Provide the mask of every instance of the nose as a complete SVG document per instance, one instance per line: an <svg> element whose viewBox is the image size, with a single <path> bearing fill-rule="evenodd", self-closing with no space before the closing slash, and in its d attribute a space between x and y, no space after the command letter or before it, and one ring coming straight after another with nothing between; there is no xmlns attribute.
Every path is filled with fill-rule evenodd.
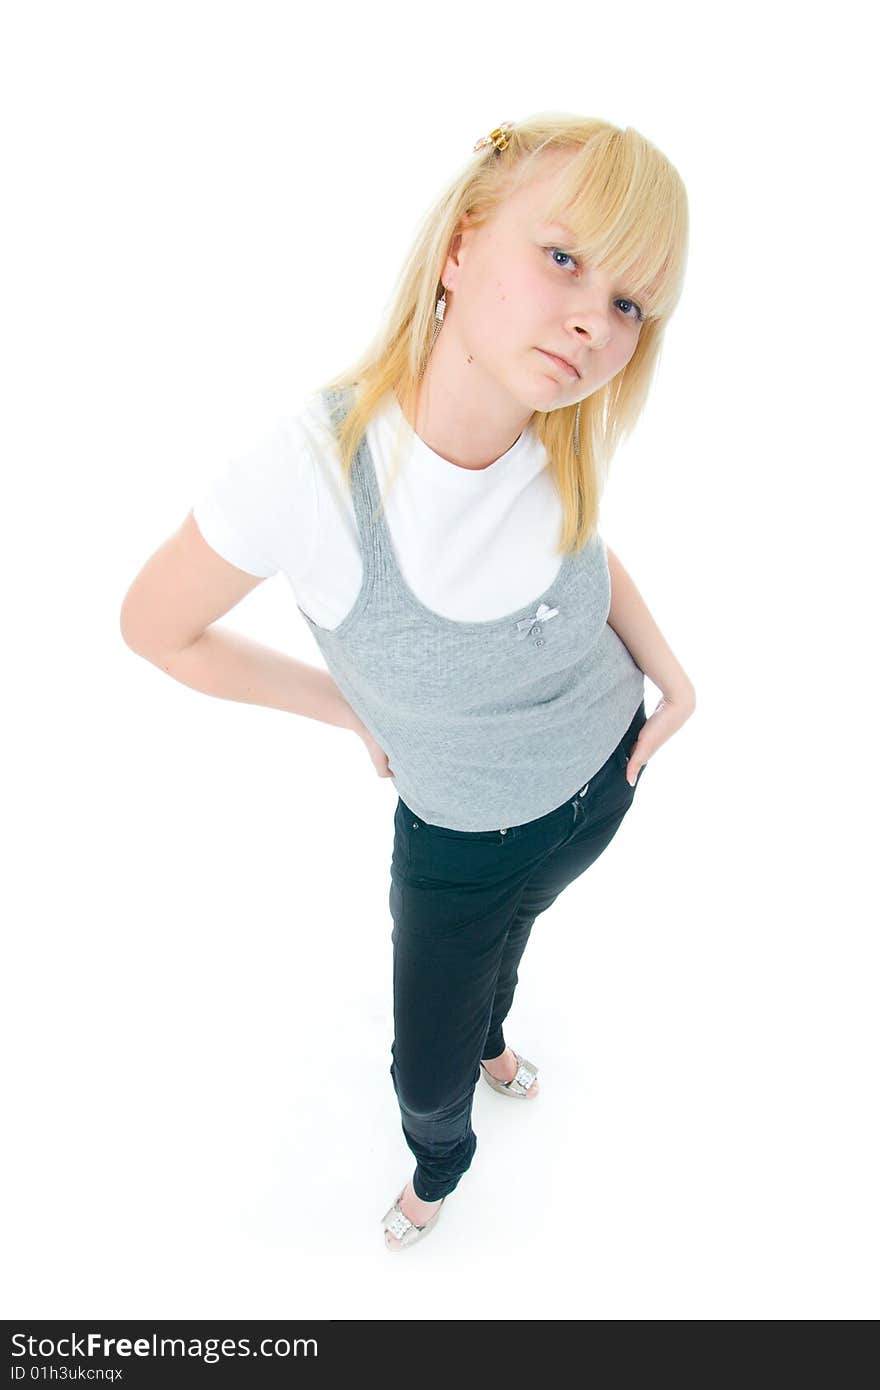
<svg viewBox="0 0 880 1390"><path fill-rule="evenodd" d="M607 315L600 310L589 310L581 313L572 315L568 326L575 334L588 339L593 349L600 349L606 346L610 338L610 328Z"/></svg>

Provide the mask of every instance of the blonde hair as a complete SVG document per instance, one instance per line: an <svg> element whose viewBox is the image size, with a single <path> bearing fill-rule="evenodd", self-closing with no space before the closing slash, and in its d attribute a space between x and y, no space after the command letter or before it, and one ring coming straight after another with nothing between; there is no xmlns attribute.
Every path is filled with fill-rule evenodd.
<svg viewBox="0 0 880 1390"><path fill-rule="evenodd" d="M556 196L545 212L554 221L562 214L577 240L570 252L591 264L604 266L638 303L644 315L634 355L619 373L580 403L579 452L574 452L577 403L546 412L535 411L530 422L545 449L562 504L563 522L559 551L580 550L597 526L600 497L617 444L632 431L644 407L659 356L665 327L680 298L687 255L688 213L686 189L676 169L658 149L633 128L622 129L600 119L551 112L536 114L513 124L505 150L485 147L471 156L424 216L394 292L388 320L359 361L325 385L331 389L353 388L351 409L337 431L341 465L349 488L354 458L367 425L392 390L406 416L414 419L418 389L434 340L434 313L449 248L466 212L475 226L489 218L503 199L540 167L535 163L546 150L566 151L573 157L560 172Z"/></svg>

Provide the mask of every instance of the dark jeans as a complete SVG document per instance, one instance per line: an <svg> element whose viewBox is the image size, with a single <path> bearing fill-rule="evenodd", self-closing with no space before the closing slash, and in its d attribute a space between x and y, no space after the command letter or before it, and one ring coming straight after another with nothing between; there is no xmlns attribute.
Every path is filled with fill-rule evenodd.
<svg viewBox="0 0 880 1390"><path fill-rule="evenodd" d="M472 1162L477 1140L471 1126L472 1097L480 1075L479 1061L499 1056L505 1049L503 1027L518 979L517 969L536 917L553 903L560 892L596 860L616 833L636 793L625 778L626 761L647 718L643 701L617 748L583 788L550 813L525 824L481 832L457 831L423 822L398 798L389 901L392 918L394 1019L391 1074L400 1107L404 1137L417 1162L412 1184L419 1199L433 1201L452 1192Z"/></svg>

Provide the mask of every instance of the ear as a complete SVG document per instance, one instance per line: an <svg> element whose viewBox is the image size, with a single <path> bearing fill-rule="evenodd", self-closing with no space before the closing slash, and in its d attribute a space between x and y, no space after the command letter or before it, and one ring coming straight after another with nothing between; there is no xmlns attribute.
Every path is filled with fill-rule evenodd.
<svg viewBox="0 0 880 1390"><path fill-rule="evenodd" d="M462 258L468 243L475 229L472 216L469 212L465 212L461 217L457 228L453 236L441 275L443 283L450 290L454 289Z"/></svg>

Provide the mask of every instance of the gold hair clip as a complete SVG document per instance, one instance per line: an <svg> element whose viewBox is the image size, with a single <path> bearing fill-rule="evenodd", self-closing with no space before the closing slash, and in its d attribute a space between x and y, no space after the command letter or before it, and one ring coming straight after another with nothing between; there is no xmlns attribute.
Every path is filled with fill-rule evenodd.
<svg viewBox="0 0 880 1390"><path fill-rule="evenodd" d="M504 151L509 143L509 136L507 132L513 129L513 122L503 122L486 136L482 137L474 146L474 152L485 146L493 145L496 152Z"/></svg>

